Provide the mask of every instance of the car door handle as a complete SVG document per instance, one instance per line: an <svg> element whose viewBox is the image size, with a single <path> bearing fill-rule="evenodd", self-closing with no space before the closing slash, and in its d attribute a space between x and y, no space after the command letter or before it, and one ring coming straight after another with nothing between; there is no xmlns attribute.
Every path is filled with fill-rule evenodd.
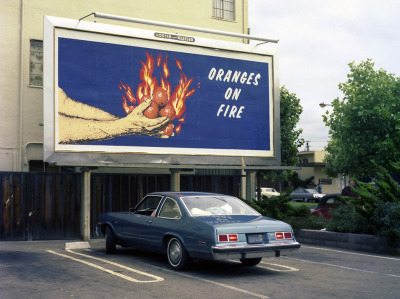
<svg viewBox="0 0 400 299"><path fill-rule="evenodd" d="M150 220L146 222L150 225L151 223L152 225L152 221Z"/></svg>

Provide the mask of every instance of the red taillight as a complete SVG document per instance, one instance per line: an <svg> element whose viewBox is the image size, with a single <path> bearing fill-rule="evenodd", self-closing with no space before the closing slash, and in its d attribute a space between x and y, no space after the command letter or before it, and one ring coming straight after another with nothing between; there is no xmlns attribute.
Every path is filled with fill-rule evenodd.
<svg viewBox="0 0 400 299"><path fill-rule="evenodd" d="M275 234L275 238L278 240L285 239L292 239L292 233L290 232L276 232Z"/></svg>
<svg viewBox="0 0 400 299"><path fill-rule="evenodd" d="M218 238L219 242L228 242L228 235L218 235Z"/></svg>
<svg viewBox="0 0 400 299"><path fill-rule="evenodd" d="M238 235L236 234L231 234L227 235L218 235L218 241L221 242L237 242L238 240Z"/></svg>
<svg viewBox="0 0 400 299"><path fill-rule="evenodd" d="M229 242L237 242L238 240L238 235L234 234L232 235L228 235Z"/></svg>
<svg viewBox="0 0 400 299"><path fill-rule="evenodd" d="M284 234L284 238L287 239L292 239L292 234L289 232L285 232Z"/></svg>

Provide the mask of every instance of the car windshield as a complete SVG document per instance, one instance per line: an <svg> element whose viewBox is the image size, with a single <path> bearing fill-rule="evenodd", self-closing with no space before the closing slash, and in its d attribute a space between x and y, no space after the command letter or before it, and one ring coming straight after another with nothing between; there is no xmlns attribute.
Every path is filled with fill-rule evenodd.
<svg viewBox="0 0 400 299"><path fill-rule="evenodd" d="M226 196L191 196L189 197L182 197L182 200L190 214L193 216L226 215L261 215L239 199L234 197Z"/></svg>

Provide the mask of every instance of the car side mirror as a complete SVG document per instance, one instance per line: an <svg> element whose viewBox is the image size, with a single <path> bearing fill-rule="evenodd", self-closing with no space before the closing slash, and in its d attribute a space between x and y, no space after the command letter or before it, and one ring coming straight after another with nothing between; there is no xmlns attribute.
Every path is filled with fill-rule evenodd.
<svg viewBox="0 0 400 299"><path fill-rule="evenodd" d="M132 214L133 213L135 212L135 208L129 208L129 210Z"/></svg>

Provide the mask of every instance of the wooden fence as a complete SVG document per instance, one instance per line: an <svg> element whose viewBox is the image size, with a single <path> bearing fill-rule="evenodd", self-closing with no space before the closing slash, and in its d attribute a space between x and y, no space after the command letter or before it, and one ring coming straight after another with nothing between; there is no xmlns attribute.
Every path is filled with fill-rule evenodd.
<svg viewBox="0 0 400 299"><path fill-rule="evenodd" d="M80 239L81 173L40 173L0 172L0 194L1 198L0 215L0 241L6 241ZM91 179L91 226L92 238L97 216L102 212L127 210L136 205L145 194L156 191L168 191L170 187L170 175L97 174L92 172ZM221 193L239 196L240 184L240 176L230 175L181 175L181 191L200 191Z"/></svg>

